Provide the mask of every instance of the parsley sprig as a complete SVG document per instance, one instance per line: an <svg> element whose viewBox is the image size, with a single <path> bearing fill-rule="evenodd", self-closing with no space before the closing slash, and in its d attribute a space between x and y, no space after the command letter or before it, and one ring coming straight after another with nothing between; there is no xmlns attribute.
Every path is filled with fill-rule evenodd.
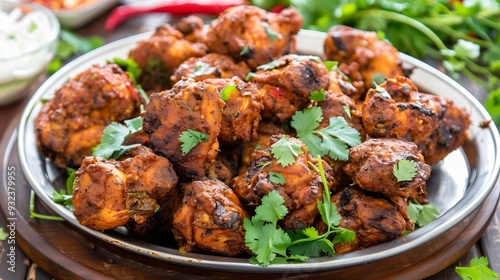
<svg viewBox="0 0 500 280"><path fill-rule="evenodd" d="M263 197L260 205L256 208L255 213L251 220L247 218L244 220L245 238L245 243L250 250L254 253L250 260L251 263L267 266L273 264L304 261L311 257L317 257L324 254L331 255L335 255L334 244L339 243L353 242L355 237L355 232L338 227L341 218L337 211L335 204L331 202L323 167L319 155L318 157L318 168L314 168L320 173L324 187L323 201L318 201L317 206L323 221L327 224L327 229L325 233L321 234L312 226L302 230L290 231L286 232L278 226L278 221L282 219L288 214L288 209L284 206L285 201L277 191L273 190Z"/></svg>
<svg viewBox="0 0 500 280"><path fill-rule="evenodd" d="M476 257L470 260L470 266L466 267L455 267L455 271L462 279L467 280L473 279L492 280L497 280L499 275L492 270L488 266L489 262L487 257L480 257L478 258Z"/></svg>
<svg viewBox="0 0 500 280"><path fill-rule="evenodd" d="M297 112L292 116L291 126L296 129L298 138L304 142L313 156L322 156L327 155L336 160L347 160L349 151L348 146L354 147L361 143L360 132L353 128L347 123L343 117L330 117L329 126L322 129L317 129L323 119L322 107L314 106Z"/></svg>
<svg viewBox="0 0 500 280"><path fill-rule="evenodd" d="M416 176L418 168L417 164L413 161L407 160L399 160L398 162L394 164L393 169L393 173L396 178L397 178L397 182L407 181L411 181Z"/></svg>
<svg viewBox="0 0 500 280"><path fill-rule="evenodd" d="M412 221L414 221L417 226L422 227L428 224L437 219L440 214L439 210L435 206L431 204L426 204L422 205L416 201L409 201L408 205L407 210L408 215Z"/></svg>
<svg viewBox="0 0 500 280"><path fill-rule="evenodd" d="M280 139L271 146L271 152L278 163L285 167L290 165L295 162L295 157L299 155L304 153L302 150L300 145L290 140L288 136L282 135Z"/></svg>
<svg viewBox="0 0 500 280"><path fill-rule="evenodd" d="M179 141L181 141L182 142L181 147L182 152L184 155L188 154L191 150L193 148L199 143L208 141L208 137L206 134L190 129L186 129L188 130L183 131L179 137Z"/></svg>
<svg viewBox="0 0 500 280"><path fill-rule="evenodd" d="M93 155L101 157L108 159L112 158L116 159L125 153L129 150L137 146L140 146L140 144L135 144L127 146L122 145L126 138L132 134L137 132L142 129L142 125L143 121L142 117L136 117L136 118L124 121L125 125L115 122L113 122L106 127L103 132L100 143L94 147L93 151Z"/></svg>

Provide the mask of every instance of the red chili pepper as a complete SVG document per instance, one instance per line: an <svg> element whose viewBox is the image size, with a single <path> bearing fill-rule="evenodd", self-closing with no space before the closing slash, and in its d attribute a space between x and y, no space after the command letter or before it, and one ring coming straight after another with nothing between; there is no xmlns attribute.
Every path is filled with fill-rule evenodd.
<svg viewBox="0 0 500 280"><path fill-rule="evenodd" d="M198 1L194 0L182 1L175 1L162 2L150 5L126 5L115 8L108 17L105 23L105 29L108 31L112 31L122 22L136 15L147 13L159 13L163 12L172 14L183 15L199 13L208 14L218 14L230 7L245 4L245 0L222 0L216 1L212 0L206 1Z"/></svg>

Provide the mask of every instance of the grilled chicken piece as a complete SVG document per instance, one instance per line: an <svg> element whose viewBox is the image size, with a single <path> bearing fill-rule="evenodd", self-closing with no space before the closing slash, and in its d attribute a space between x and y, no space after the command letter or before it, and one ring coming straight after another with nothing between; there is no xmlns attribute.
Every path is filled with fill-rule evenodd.
<svg viewBox="0 0 500 280"><path fill-rule="evenodd" d="M261 92L251 83L246 83L238 77L234 77L231 79L208 79L203 82L215 85L224 96L225 106L222 115L222 122L218 139L223 143L227 145L237 145L242 142L247 142L257 137L257 131L261 118L260 114L263 108Z"/></svg>
<svg viewBox="0 0 500 280"><path fill-rule="evenodd" d="M179 245L181 251L190 252L201 250L228 256L236 256L249 252L245 245L243 222L245 218L250 218L238 198L230 187L218 180L204 180L202 181L194 181L183 186L184 192L184 196L181 207L175 214L173 226L174 235Z"/></svg>
<svg viewBox="0 0 500 280"><path fill-rule="evenodd" d="M224 107L224 103L221 98L219 92L215 86L201 82L196 82L190 78L180 81L170 90L152 94L145 110L142 114L144 120L143 129L149 136L151 148L156 152L166 157L172 162L177 173L183 180L197 179L204 178L208 169L213 162L218 152L219 144L217 138L220 132L221 120L221 113ZM182 133L190 134L190 130L203 134L205 139L193 139L194 147L186 153L182 149L183 142L179 139Z"/></svg>
<svg viewBox="0 0 500 280"><path fill-rule="evenodd" d="M398 75L395 79L389 79L383 83L376 89L370 89L362 106L363 125L368 135L375 138L385 137L388 138L397 138L413 142L420 145L426 142L439 125L445 111L445 107L437 100L426 95L420 94L417 88L409 79Z"/></svg>
<svg viewBox="0 0 500 280"><path fill-rule="evenodd" d="M186 60L179 66L171 77L172 82L175 83L184 77L191 78L197 81L202 81L211 78L231 78L235 76L244 79L250 71L247 65L243 62L236 63L230 56L215 53L211 53L201 57L193 57Z"/></svg>
<svg viewBox="0 0 500 280"><path fill-rule="evenodd" d="M393 47L390 43L378 38L375 32L369 32L342 25L337 25L330 28L324 43L324 48L326 59L336 61L338 61L344 71L342 64L348 65L352 63L358 64L358 69L363 79L365 87L365 91L371 87L373 81L379 79L378 75L382 78L392 78L396 76L406 74L403 70L397 49Z"/></svg>
<svg viewBox="0 0 500 280"><path fill-rule="evenodd" d="M188 15L190 16L184 17L177 22L173 27L180 32L181 32L185 40L195 43L198 42L202 42L204 34L203 32L204 22L202 18L192 15Z"/></svg>
<svg viewBox="0 0 500 280"><path fill-rule="evenodd" d="M86 157L75 175L75 184L72 201L75 215L80 224L96 230L103 230L112 229L126 224L132 220L139 224L143 223L157 212L160 206L169 200L169 195L176 186L178 179L168 159L156 155L148 148L140 146L130 151L123 160L107 160L97 157Z"/></svg>
<svg viewBox="0 0 500 280"><path fill-rule="evenodd" d="M406 211L407 205L407 200L399 197L392 199L382 195L363 191L356 187L348 187L332 196L331 200L336 205L341 218L339 226L343 228L350 229L356 233L356 237L353 243L340 244L340 243L335 244L335 251L337 254L350 252L372 246L395 239L403 235L405 231L414 229L414 224L409 218ZM321 220L322 225L318 225L319 230L325 225Z"/></svg>
<svg viewBox="0 0 500 280"><path fill-rule="evenodd" d="M51 159L55 165L61 168L72 167L79 167L84 157L92 155L91 148L99 144L105 127L112 122L118 122L136 117L140 114L141 97L126 73L116 64L107 64L102 66L94 65L72 78L55 92L55 97L44 104L35 122L37 145L43 155Z"/></svg>
<svg viewBox="0 0 500 280"><path fill-rule="evenodd" d="M329 83L328 90L334 92L341 92L355 100L359 100L363 96L366 94L364 88L360 90L356 87L355 82L344 73L344 72L337 68L337 69L333 70L328 73ZM363 87L365 83L362 83Z"/></svg>
<svg viewBox="0 0 500 280"><path fill-rule="evenodd" d="M284 218L283 223L283 229L288 230L303 229L312 225L316 217L319 213L317 207L317 201L322 199L323 187L320 174L309 166L309 162L317 165L317 160L310 155L305 145L299 139L281 135L275 135L270 138L264 150L255 150L251 155L251 161L245 173L241 174L234 178L232 186L235 192L246 206L252 209L260 205L261 198L272 190L276 190L284 198L286 206L289 212ZM272 152L272 145L285 137L294 144L300 146L301 153L295 156L295 162L290 165L284 166L276 160ZM327 178L327 182L331 182L331 170L326 162L322 162ZM271 177L276 176L281 175L285 182L275 182Z"/></svg>
<svg viewBox="0 0 500 280"><path fill-rule="evenodd" d="M279 13L271 13L254 6L245 6L243 5L230 8L221 13L218 18L211 22L206 35L205 42L210 52L228 55L239 61L245 61L251 69L255 69L259 65L267 63L284 55L295 51L295 36L299 31L302 25L302 20L297 11L293 8L289 8L285 9Z"/></svg>
<svg viewBox="0 0 500 280"><path fill-rule="evenodd" d="M140 83L147 91L159 91L167 89L171 86L170 80L170 76L180 64L189 58L194 57L199 57L204 56L207 52L206 46L202 43L193 43L185 39L182 33L167 24L157 28L150 38L138 42L130 51L128 56L136 62L143 72L139 78Z"/></svg>
<svg viewBox="0 0 500 280"><path fill-rule="evenodd" d="M414 143L392 138L384 138L376 139L372 138L355 147L351 148L349 155L349 161L344 168L344 170L360 188L366 191L383 194L390 197L397 196L408 198L415 198L416 196L425 192L426 185L426 181L429 177L431 172L431 167L424 162L424 158ZM393 173L394 166L401 160L408 160L413 162L417 165L417 170L416 174L411 181L399 181Z"/></svg>
<svg viewBox="0 0 500 280"><path fill-rule="evenodd" d="M309 97L312 91L317 91L328 88L329 83L328 70L318 57L313 56L293 55L286 55L266 65L260 65L255 75L250 81L256 84L261 91L263 96L264 110L262 113L263 117L268 119L277 118L280 122L284 122L290 119L297 110L302 110L310 104Z"/></svg>
<svg viewBox="0 0 500 280"><path fill-rule="evenodd" d="M420 151L421 150L427 164L434 166L439 162L447 155L454 150L463 145L468 135L468 128L471 124L470 115L464 108L460 108L450 100L438 96L422 94L426 98L433 100L441 104L444 108L444 115L437 128L431 135L429 139L419 146Z"/></svg>

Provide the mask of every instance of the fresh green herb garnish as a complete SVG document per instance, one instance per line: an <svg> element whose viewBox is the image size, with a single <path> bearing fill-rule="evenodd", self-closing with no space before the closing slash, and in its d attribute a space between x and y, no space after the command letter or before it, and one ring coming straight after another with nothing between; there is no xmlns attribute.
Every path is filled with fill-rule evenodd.
<svg viewBox="0 0 500 280"><path fill-rule="evenodd" d="M325 98L325 93L324 89L320 89L322 90L315 90L310 93L309 99L315 101L320 102L324 100Z"/></svg>
<svg viewBox="0 0 500 280"><path fill-rule="evenodd" d="M90 37L86 38L78 35L70 31L66 30L61 30L53 60L49 63L47 67L49 75L51 75L61 68L64 62L76 55L83 54L103 45L104 41L101 37L95 36Z"/></svg>
<svg viewBox="0 0 500 280"><path fill-rule="evenodd" d="M361 143L360 133L349 125L343 117L331 117L330 122L328 127L321 129L317 129L323 118L321 107L314 106L301 111L297 111L292 118L291 125L297 132L297 137L304 142L313 156L322 156L327 155L336 160L347 160L349 151L348 146L353 147Z"/></svg>
<svg viewBox="0 0 500 280"><path fill-rule="evenodd" d="M47 215L37 213L35 209L35 192L32 190L31 189L30 196L30 201L29 206L30 214L30 218L36 218L48 220L60 221L64 221L63 217Z"/></svg>
<svg viewBox="0 0 500 280"><path fill-rule="evenodd" d="M408 181L412 181L415 176L416 176L418 168L417 164L413 161L407 160L398 160L398 162L394 164L393 169L393 175L397 178L397 182Z"/></svg>
<svg viewBox="0 0 500 280"><path fill-rule="evenodd" d="M9 235L9 233L5 231L6 230L2 227L0 227L0 240L3 241L7 239Z"/></svg>
<svg viewBox="0 0 500 280"><path fill-rule="evenodd" d="M224 101L226 101L228 100L230 96L234 91L237 87L236 85L227 85L229 86L225 86L220 92L221 99Z"/></svg>
<svg viewBox="0 0 500 280"><path fill-rule="evenodd" d="M285 179L283 175L279 173L275 172L269 172L269 179L272 183L280 185L284 185L285 183Z"/></svg>
<svg viewBox="0 0 500 280"><path fill-rule="evenodd" d="M265 266L274 264L303 261L311 257L317 257L323 254L334 255L334 243L354 242L355 232L338 227L341 218L337 211L335 204L331 202L323 167L322 168L321 160L318 156L319 163L318 170L321 176L324 187L323 202L318 201L317 206L323 220L327 226L327 231L320 235L314 227L309 227L303 230L299 230L286 232L277 225L278 221L282 219L288 214L288 210L284 205L284 200L276 190L273 190L263 197L260 205L256 208L255 213L251 220L247 219L244 220L245 235L245 243L254 254L251 258L249 262Z"/></svg>
<svg viewBox="0 0 500 280"><path fill-rule="evenodd" d="M137 80L140 76L142 74L142 70L137 63L133 59L129 58L125 60L121 58L113 58L113 62L119 66L125 71L128 73L129 78L133 81L134 85L137 85Z"/></svg>
<svg viewBox="0 0 500 280"><path fill-rule="evenodd" d="M390 94L388 93L386 89L382 87L374 81L372 85L376 92L381 94L383 98L387 99L391 99L392 98Z"/></svg>
<svg viewBox="0 0 500 280"><path fill-rule="evenodd" d="M271 151L274 157L278 163L285 167L294 163L295 161L295 157L299 155L304 153L303 152L300 145L290 140L286 135L282 135L281 139L280 139L271 146Z"/></svg>
<svg viewBox="0 0 500 280"><path fill-rule="evenodd" d="M352 119L351 112L350 108L346 105L343 105L342 107L345 113L348 115L349 119Z"/></svg>
<svg viewBox="0 0 500 280"><path fill-rule="evenodd" d="M274 60L270 62L265 64L260 65L256 68L259 70L266 71L281 67L281 66L285 65L285 62L281 60Z"/></svg>
<svg viewBox="0 0 500 280"><path fill-rule="evenodd" d="M271 41L275 41L277 39L281 39L282 37L283 36L279 33L271 29L271 28L267 22L262 22L263 27L266 33Z"/></svg>
<svg viewBox="0 0 500 280"><path fill-rule="evenodd" d="M327 69L328 71L329 72L335 69L337 69L338 65L338 62L336 61L324 61L323 63Z"/></svg>
<svg viewBox="0 0 500 280"><path fill-rule="evenodd" d="M199 143L208 141L208 136L205 134L194 130L188 129L184 131L183 131L180 136L178 140L182 142L181 149L183 154L185 155L191 151L191 149L195 147Z"/></svg>
<svg viewBox="0 0 500 280"><path fill-rule="evenodd" d="M439 210L435 206L431 204L427 204L423 205L417 202L409 201L408 205L407 210L408 215L413 222L420 227L422 227L428 224L437 219L440 214Z"/></svg>
<svg viewBox="0 0 500 280"><path fill-rule="evenodd" d="M256 76L256 73L252 72L249 72L245 77L245 82L248 82L249 81Z"/></svg>
<svg viewBox="0 0 500 280"><path fill-rule="evenodd" d="M470 260L470 267L455 267L455 271L462 279L467 280L473 280L477 279L486 280L497 280L499 275L492 270L488 266L489 262L487 257L480 257L478 258L476 257Z"/></svg>
<svg viewBox="0 0 500 280"><path fill-rule="evenodd" d="M375 1L359 0L352 1L346 0L333 0L329 1L319 0L304 1L300 0L252 0L251 4L267 9L277 6L294 6L303 19L303 28L324 31L335 25L340 24L376 32L379 38L386 39L400 51L418 58L427 57L434 58L441 62L450 75L456 79L459 75L464 75L486 89L489 94L486 107L496 124L500 124L500 103L498 96L500 92L500 35L500 1L455 1L415 0L411 1L391 0L379 0Z"/></svg>
<svg viewBox="0 0 500 280"><path fill-rule="evenodd" d="M246 44L242 49L239 54L241 55L239 56L243 56L249 53L249 51L250 51L248 46Z"/></svg>
<svg viewBox="0 0 500 280"><path fill-rule="evenodd" d="M195 67L191 75L189 76L192 78L209 74L211 70L211 69L210 65L204 62L199 61L195 63Z"/></svg>
<svg viewBox="0 0 500 280"><path fill-rule="evenodd" d="M115 159L119 157L129 150L141 144L137 144L126 146L122 145L125 139L132 134L142 129L142 124L143 120L141 116L133 119L127 120L124 121L125 125L115 122L113 122L104 129L100 144L94 147L93 152L93 156L102 157L106 159L114 158Z"/></svg>

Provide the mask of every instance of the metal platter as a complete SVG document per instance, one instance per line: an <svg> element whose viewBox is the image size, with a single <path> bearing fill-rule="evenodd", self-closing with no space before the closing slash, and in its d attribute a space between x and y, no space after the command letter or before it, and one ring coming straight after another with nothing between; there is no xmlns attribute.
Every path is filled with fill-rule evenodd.
<svg viewBox="0 0 500 280"><path fill-rule="evenodd" d="M47 80L35 93L23 112L18 129L18 156L23 172L32 188L45 204L71 224L83 232L120 248L166 262L186 266L220 271L254 273L297 273L342 270L348 268L364 267L368 264L375 265L379 263L395 261L402 267L420 262L445 246L458 236L474 220L474 213L490 195L499 196L493 190L500 170L499 135L493 123L481 129L478 124L491 118L478 101L460 85L440 71L414 58L401 54L401 58L405 65L416 67L410 79L419 87L421 92L431 93L452 99L455 103L469 110L473 124L470 129L470 135L465 144L445 158L433 171L428 183L429 200L440 209L441 215L435 222L395 240L362 250L337 256L312 259L306 263L277 265L263 267L250 264L247 259L198 254L184 254L179 252L177 248L169 248L155 245L131 238L117 231L97 231L81 226L70 211L63 206L52 201L52 188L60 189L65 186L61 175L66 171L57 168L39 154L36 144L34 121L41 108L41 100L52 97L56 89L76 74L83 71L93 64L103 64L115 57L126 58L129 49L138 41L148 37L151 33L144 33L113 42L87 54L71 62ZM322 55L325 33L302 30L297 37L297 52L305 54Z"/></svg>

